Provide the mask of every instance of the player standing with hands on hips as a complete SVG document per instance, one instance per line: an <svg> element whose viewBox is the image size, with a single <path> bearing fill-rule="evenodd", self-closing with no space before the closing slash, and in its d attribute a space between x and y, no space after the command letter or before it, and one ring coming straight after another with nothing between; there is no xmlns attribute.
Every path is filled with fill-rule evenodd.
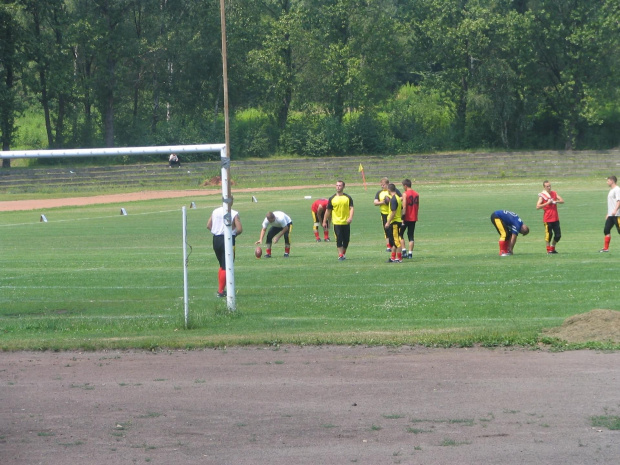
<svg viewBox="0 0 620 465"><path fill-rule="evenodd" d="M619 214L620 210L620 188L617 184L617 177L613 175L607 178L607 184L610 188L608 195L608 209L604 229L604 248L599 251L602 252L609 252L609 248L611 237L611 230L614 225L620 235L620 218Z"/></svg>
<svg viewBox="0 0 620 465"><path fill-rule="evenodd" d="M546 179L543 183L543 191L538 194L538 201L535 209L543 209L543 220L545 231L545 238L547 254L557 254L555 247L561 237L561 231L559 217L557 209L557 204L563 204L564 200L556 192L551 190L551 184Z"/></svg>
<svg viewBox="0 0 620 465"><path fill-rule="evenodd" d="M218 278L218 288L217 297L225 297L226 278L225 241L225 228L227 227L226 218L229 209L222 207L215 208L207 223L207 228L213 235L213 249L217 258L219 263ZM242 226L238 212L232 209L233 198L231 197L231 202L230 219L232 227L233 259L234 259L235 238L242 233Z"/></svg>
<svg viewBox="0 0 620 465"><path fill-rule="evenodd" d="M499 210L492 213L491 217L491 221L500 235L499 243L500 255L501 257L513 255L513 250L519 233L525 236L529 233L529 228L525 225L520 217L514 212L506 210Z"/></svg>
<svg viewBox="0 0 620 465"><path fill-rule="evenodd" d="M336 184L336 193L328 199L328 203L326 212L323 222L323 226L325 229L331 220L334 227L334 232L336 237L339 256L337 260L342 261L346 259L346 253L350 239L350 225L353 219L354 211L353 199L348 194L344 193L345 182L340 180Z"/></svg>
<svg viewBox="0 0 620 465"><path fill-rule="evenodd" d="M271 258L272 243L277 243L280 237L284 236L285 244L285 250L284 257L288 259L290 252L290 234L292 230L292 219L282 211L275 211L273 212L268 212L263 222L259 240L254 243L257 245L261 244L265 235L267 229L271 224L266 240L266 251L265 258Z"/></svg>

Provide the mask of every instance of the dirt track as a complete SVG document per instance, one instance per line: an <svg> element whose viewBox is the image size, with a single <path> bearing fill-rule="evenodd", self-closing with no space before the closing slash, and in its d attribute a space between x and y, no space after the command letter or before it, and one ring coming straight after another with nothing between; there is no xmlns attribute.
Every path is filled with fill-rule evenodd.
<svg viewBox="0 0 620 465"><path fill-rule="evenodd" d="M592 426L591 416L617 416L620 409L617 392L620 381L620 353L603 354L585 350L560 353L518 350L333 347L240 348L186 352L0 353L2 380L0 388L0 462L4 465L41 463L46 465L151 463L168 464L405 464L616 464L620 455L620 432Z"/></svg>
<svg viewBox="0 0 620 465"><path fill-rule="evenodd" d="M11 211L32 210L52 208L66 206L78 206L99 204L129 202L155 199L204 196L221 194L221 187L214 186L208 189L163 191L146 191L130 193L99 195L92 196L49 199L18 200L10 201L0 201L0 212L5 211ZM235 193L286 190L293 190L307 188L314 188L321 187L321 185L314 185L311 186L269 187L257 188L235 189Z"/></svg>

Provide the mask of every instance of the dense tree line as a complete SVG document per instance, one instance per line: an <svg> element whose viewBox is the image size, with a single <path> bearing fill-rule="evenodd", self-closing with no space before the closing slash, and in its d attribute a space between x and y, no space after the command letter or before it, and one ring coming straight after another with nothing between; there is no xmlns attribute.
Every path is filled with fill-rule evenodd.
<svg viewBox="0 0 620 465"><path fill-rule="evenodd" d="M226 17L232 153L238 157L290 153L315 156L351 153L392 153L473 148L540 149L608 148L620 143L620 3L616 0L226 0ZM223 142L223 97L219 0L2 0L0 7L0 127L3 151L15 144L17 118L26 108L35 110L47 132L40 146L53 148Z"/></svg>

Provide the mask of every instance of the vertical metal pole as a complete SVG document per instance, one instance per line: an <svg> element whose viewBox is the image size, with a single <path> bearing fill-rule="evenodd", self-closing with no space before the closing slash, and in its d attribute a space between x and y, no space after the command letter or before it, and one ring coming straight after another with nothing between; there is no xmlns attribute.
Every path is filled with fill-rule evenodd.
<svg viewBox="0 0 620 465"><path fill-rule="evenodd" d="M221 155L222 165L221 170L223 207L227 211L224 216L224 223L226 227L224 232L225 244L225 250L227 290L227 302L228 310L232 311L236 311L235 293L234 260L234 253L232 241L232 230L233 224L231 212L231 205L232 199L229 194L230 190L229 188L230 184L228 179L229 165L230 161L226 156L225 150L222 150Z"/></svg>
<svg viewBox="0 0 620 465"><path fill-rule="evenodd" d="M188 327L189 312L188 297L188 281L187 258L187 225L186 208L184 205L182 208L182 217L183 251L183 266L184 288L184 309L185 329L189 328Z"/></svg>
<svg viewBox="0 0 620 465"><path fill-rule="evenodd" d="M227 299L228 309L232 311L236 310L235 297L234 265L233 258L232 235L231 204L231 192L229 179L230 175L230 141L229 118L228 86L227 63L227 48L225 10L225 0L220 0L221 30L221 42L223 73L224 120L225 124L225 146L221 152L222 164L221 173L222 183L223 205L227 212L224 219L229 218L225 222L226 226L225 235L226 270L227 288Z"/></svg>

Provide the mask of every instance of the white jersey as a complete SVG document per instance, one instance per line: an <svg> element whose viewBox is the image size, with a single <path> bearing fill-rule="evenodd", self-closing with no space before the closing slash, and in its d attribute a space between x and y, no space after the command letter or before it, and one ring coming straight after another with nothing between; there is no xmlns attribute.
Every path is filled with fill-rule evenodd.
<svg viewBox="0 0 620 465"><path fill-rule="evenodd" d="M224 222L224 216L228 211L223 207L219 207L214 210L211 217L212 221L211 230L212 234L216 236L225 234L226 226ZM234 228L234 219L239 213L231 208L231 223L233 226L232 235L235 236L237 231Z"/></svg>
<svg viewBox="0 0 620 465"><path fill-rule="evenodd" d="M283 228L287 226L292 223L291 218L282 211L274 211L273 214L275 218L274 223L269 223L266 217L262 224L262 229L267 229L270 225Z"/></svg>
<svg viewBox="0 0 620 465"><path fill-rule="evenodd" d="M619 213L615 213L618 201L620 201L620 186L616 186L610 190L608 196L608 213L607 211L608 216L617 215Z"/></svg>

